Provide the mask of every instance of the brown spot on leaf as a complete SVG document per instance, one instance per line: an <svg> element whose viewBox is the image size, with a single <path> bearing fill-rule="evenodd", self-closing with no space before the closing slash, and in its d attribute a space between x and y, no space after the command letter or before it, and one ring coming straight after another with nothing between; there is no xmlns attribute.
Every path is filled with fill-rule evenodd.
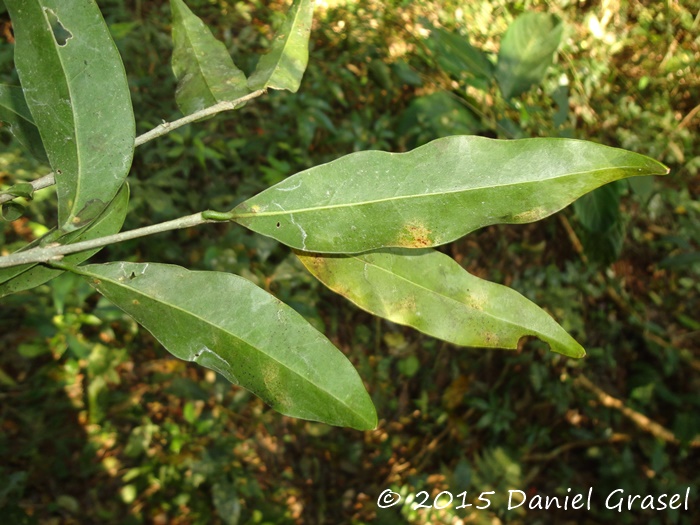
<svg viewBox="0 0 700 525"><path fill-rule="evenodd" d="M525 211L519 214L513 215L512 220L518 223L524 223L533 222L539 220L547 215L547 211L542 207L537 207L533 209Z"/></svg>
<svg viewBox="0 0 700 525"><path fill-rule="evenodd" d="M398 246L410 248L423 248L433 246L435 243L431 237L432 231L430 230L422 224L416 221L406 224L399 238Z"/></svg>
<svg viewBox="0 0 700 525"><path fill-rule="evenodd" d="M499 344L499 337L495 333L487 331L486 331L482 333L485 343L490 346L498 346Z"/></svg>

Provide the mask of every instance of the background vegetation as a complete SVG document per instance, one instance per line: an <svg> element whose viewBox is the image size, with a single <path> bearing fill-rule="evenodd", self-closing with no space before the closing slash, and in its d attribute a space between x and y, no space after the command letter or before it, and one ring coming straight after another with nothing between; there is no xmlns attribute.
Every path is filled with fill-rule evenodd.
<svg viewBox="0 0 700 525"><path fill-rule="evenodd" d="M32 291L7 297L0 305L0 511L5 523L227 523L566 523L690 523L697 508L700 362L700 143L699 6L691 1L641 3L636 1L336 1L318 2L309 67L299 93L272 92L238 111L189 126L137 149L132 175L131 228L210 208L223 210L297 171L363 148L401 151L446 134L475 133L493 137L560 136L583 138L648 154L672 167L671 177L621 184L549 219L525 226L491 226L443 248L472 273L513 287L550 311L589 350L580 362L552 354L540 341L527 341L515 352L457 348L363 313L313 280L284 246L231 225L215 225L112 246L95 259L149 260L241 274L285 300L319 327L351 358L368 387L381 418L378 430L363 433L285 418L210 371L173 359L154 339L69 274ZM167 1L105 0L99 2L124 58L141 133L178 115L169 60L171 48ZM442 27L495 57L504 31L519 14L529 10L551 13L565 22L562 45L543 82L508 102L497 88L449 63L460 58L427 34L430 27ZM188 5L225 41L238 65L249 73L253 54L263 51L287 6L281 1L189 0ZM490 509L414 511L409 506L378 510L376 499L386 487L404 494L496 490ZM618 487L636 495L681 492L691 486L691 511L615 512L604 509L603 497ZM508 488L550 496L595 489L591 511L530 511L505 509ZM26 218L5 225L0 237L3 254L42 233L38 224L52 217L50 191L39 192ZM25 157L1 128L0 185L43 175L48 170ZM0 81L18 83L12 66L12 31L6 14L0 18ZM595 205L606 213L587 214Z"/></svg>

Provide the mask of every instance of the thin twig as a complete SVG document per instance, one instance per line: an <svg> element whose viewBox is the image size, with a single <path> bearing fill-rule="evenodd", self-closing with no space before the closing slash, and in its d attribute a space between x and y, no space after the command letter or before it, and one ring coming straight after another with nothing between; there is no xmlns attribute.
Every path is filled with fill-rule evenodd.
<svg viewBox="0 0 700 525"><path fill-rule="evenodd" d="M675 444L679 444L680 440L667 428L629 407L621 400L610 395L594 384L585 375L580 375L574 380L575 384L579 385L595 395L596 399L604 406L617 410L634 423L640 429L651 434L657 438L665 442ZM700 447L700 439L696 438L689 445L693 447Z"/></svg>
<svg viewBox="0 0 700 525"><path fill-rule="evenodd" d="M175 129L203 118L217 114L221 112L235 109L242 104L259 96L265 92L264 90L257 90L248 94L233 101L224 101L191 114L172 122L164 122L158 126L136 138L135 143L135 148L153 139L166 134Z"/></svg>
<svg viewBox="0 0 700 525"><path fill-rule="evenodd" d="M66 245L55 244L44 247L40 247L14 253L0 258L0 269L29 263L44 263L61 260L65 255L93 249L120 242L163 232L186 228L219 221L205 218L206 212L199 212L195 214L149 226L94 239Z"/></svg>
<svg viewBox="0 0 700 525"><path fill-rule="evenodd" d="M55 184L55 180L53 172L29 182L33 186L33 191L37 191L51 186ZM0 194L0 204L13 200L16 197L10 193Z"/></svg>
<svg viewBox="0 0 700 525"><path fill-rule="evenodd" d="M164 122L147 132L139 136L135 140L135 148L153 139L164 135L173 130L201 119L218 113L235 109L246 102L258 97L266 91L262 90L256 90L244 96L232 101L224 101L181 118L172 122ZM35 191L49 187L55 184L55 179L53 173L49 174L29 182ZM13 200L16 196L9 194L0 194L0 204Z"/></svg>
<svg viewBox="0 0 700 525"><path fill-rule="evenodd" d="M528 462L547 462L555 459L559 456L571 450L578 448L585 448L622 442L626 442L631 441L632 437L626 434L615 433L608 438L576 441L566 443L546 453L530 453L525 455L522 459Z"/></svg>

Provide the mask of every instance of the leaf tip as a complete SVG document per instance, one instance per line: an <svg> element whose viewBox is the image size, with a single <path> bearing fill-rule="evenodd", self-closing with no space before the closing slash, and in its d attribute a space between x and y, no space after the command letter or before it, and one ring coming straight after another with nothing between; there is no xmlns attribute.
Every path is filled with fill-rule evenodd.
<svg viewBox="0 0 700 525"><path fill-rule="evenodd" d="M551 345L552 351L556 352L568 357L576 359L580 359L586 356L586 351L578 342L571 338L571 341L566 344Z"/></svg>

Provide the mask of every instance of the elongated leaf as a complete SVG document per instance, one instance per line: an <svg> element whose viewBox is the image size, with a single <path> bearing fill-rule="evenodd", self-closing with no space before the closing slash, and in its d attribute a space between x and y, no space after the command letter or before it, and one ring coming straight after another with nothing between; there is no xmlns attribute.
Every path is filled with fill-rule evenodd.
<svg viewBox="0 0 700 525"><path fill-rule="evenodd" d="M135 127L128 85L121 59L95 0L81 0L79 8L73 0L6 0L16 38L15 61L27 102L39 131L56 178L58 201L59 227L67 232L84 226L97 217L119 191L130 168L134 146Z"/></svg>
<svg viewBox="0 0 700 525"><path fill-rule="evenodd" d="M176 357L213 369L230 381L253 392L278 411L286 415L364 430L374 428L377 422L375 409L356 371L340 351L291 308L245 279L234 275L217 272L193 272L176 266L160 264L120 262L79 267L75 271L89 278L89 282L103 295L145 327Z"/></svg>
<svg viewBox="0 0 700 525"><path fill-rule="evenodd" d="M251 90L266 89L285 89L294 93L298 90L308 62L308 46L313 15L314 0L295 0L287 15L284 23L275 36L269 52L260 58L255 70L248 80L248 85Z"/></svg>
<svg viewBox="0 0 700 525"><path fill-rule="evenodd" d="M223 101L231 101L246 95L248 91L245 74L237 68L223 43L217 40L206 26L187 6L182 0L171 0L170 4L173 16L173 27L172 32L174 47L172 59L172 68L178 83L176 94L177 104L185 115L190 114Z"/></svg>
<svg viewBox="0 0 700 525"><path fill-rule="evenodd" d="M332 290L344 296L361 308L373 314L455 344L465 346L516 349L521 336L535 336L549 343L553 351L572 357L581 357L586 353L579 344L545 312L529 300L510 288L480 279L470 274L451 258L435 250L390 249L348 256L321 255L297 252L298 257L311 273Z"/></svg>
<svg viewBox="0 0 700 525"><path fill-rule="evenodd" d="M502 93L505 98L515 97L526 91L533 85L540 83L544 78L547 68L552 64L554 56L560 44L564 26L560 19L553 15L532 12L521 15L510 25L502 39L495 76L498 81Z"/></svg>
<svg viewBox="0 0 700 525"><path fill-rule="evenodd" d="M407 153L391 153L376 151L358 152L296 174L235 207L236 221L252 230L277 239L283 243L301 250L328 253L355 253L383 247L431 247L450 242L476 229L490 224L533 222L554 213L589 191L608 182L630 176L668 173L667 168L658 162L642 155L583 141L564 139L530 139L502 141L470 136L456 136L439 139Z"/></svg>
<svg viewBox="0 0 700 525"><path fill-rule="evenodd" d="M80 242L101 237L119 232L123 224L128 209L129 193L128 185L124 184L121 190L101 215L85 228L62 235L60 230L55 229L33 242L24 247L21 251L40 246L46 246L53 243L67 244ZM0 298L10 294L36 287L60 275L64 271L39 264L33 263L19 266L0 269ZM96 249L65 256L61 262L75 265L79 264L91 257L101 249Z"/></svg>
<svg viewBox="0 0 700 525"><path fill-rule="evenodd" d="M10 132L24 148L40 161L48 163L48 161L39 132L35 125L21 87L0 84L0 121L6 123Z"/></svg>

